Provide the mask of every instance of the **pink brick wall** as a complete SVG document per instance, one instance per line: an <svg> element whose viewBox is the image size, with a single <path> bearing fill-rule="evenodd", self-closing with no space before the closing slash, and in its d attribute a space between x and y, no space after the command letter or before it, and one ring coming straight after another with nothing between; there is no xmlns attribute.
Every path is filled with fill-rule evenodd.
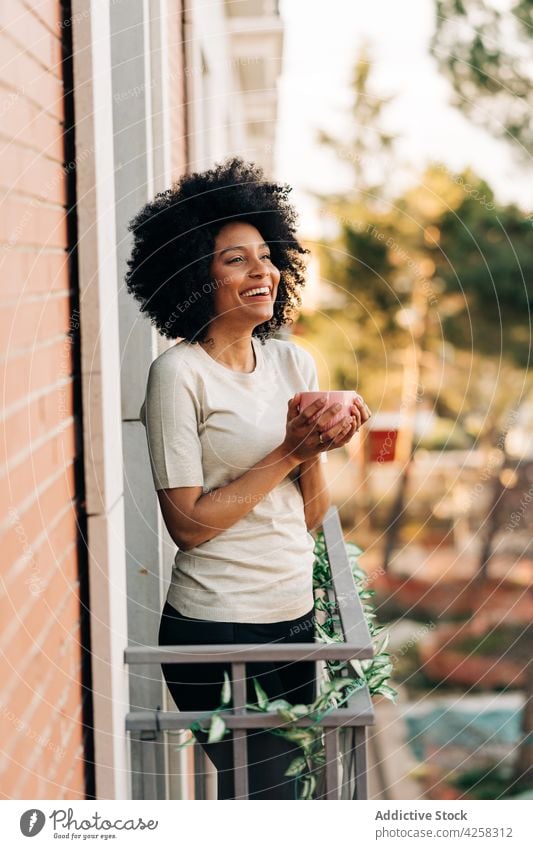
<svg viewBox="0 0 533 849"><path fill-rule="evenodd" d="M0 331L2 366L2 479L0 487L0 532L1 562L0 611L2 623L0 665L0 735L3 750L0 762L1 798L76 799L85 797L81 712L80 623L75 482L73 464L75 457L71 322L69 296L72 284L67 266L66 179L63 146L63 86L61 60L61 3L49 0L36 3L14 1L1 5L0 131L1 247Z"/></svg>

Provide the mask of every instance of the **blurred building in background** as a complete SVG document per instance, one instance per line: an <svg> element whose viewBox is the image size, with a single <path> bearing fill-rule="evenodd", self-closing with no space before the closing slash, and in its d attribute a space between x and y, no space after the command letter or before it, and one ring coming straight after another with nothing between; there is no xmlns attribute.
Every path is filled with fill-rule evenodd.
<svg viewBox="0 0 533 849"><path fill-rule="evenodd" d="M134 798L138 754L128 743L123 720L130 707L165 705L166 691L147 669L129 677L122 659L126 643L156 644L158 624L175 549L161 520L150 471L144 429L138 419L150 362L168 345L140 315L122 283L131 242L126 225L142 204L185 172L206 168L230 153L261 163L271 175L277 108L276 80L281 66L283 31L276 2L209 3L156 0L104 4L91 0L41 4L14 2L2 9L3 66L0 75L0 109L2 116L2 204L1 229L3 382L2 591L2 737L5 746L0 765L4 798ZM173 779L175 752L160 752L160 799L188 796L185 779Z"/></svg>

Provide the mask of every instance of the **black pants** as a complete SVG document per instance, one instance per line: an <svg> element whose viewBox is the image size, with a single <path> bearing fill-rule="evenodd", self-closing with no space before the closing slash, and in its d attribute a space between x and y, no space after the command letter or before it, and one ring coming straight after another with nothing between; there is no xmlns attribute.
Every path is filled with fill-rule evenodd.
<svg viewBox="0 0 533 849"><path fill-rule="evenodd" d="M159 645L221 644L287 642L293 643L314 642L314 610L297 619L265 624L231 623L194 619L183 616L166 601L161 618L158 641ZM249 799L298 799L297 779L283 775L290 764L302 752L298 746L266 730L254 730L247 733ZM219 707L225 669L231 678L231 668L229 663L162 664L162 671L171 694L178 708L183 711L209 711ZM248 663L246 669L247 699L249 703L257 702L252 678L255 678L270 698L283 698L294 704L309 704L315 699L315 663L311 661L287 661L283 663L264 662ZM206 744L207 734L198 731L194 734L218 771L218 799L235 799L232 742L231 733L218 743Z"/></svg>

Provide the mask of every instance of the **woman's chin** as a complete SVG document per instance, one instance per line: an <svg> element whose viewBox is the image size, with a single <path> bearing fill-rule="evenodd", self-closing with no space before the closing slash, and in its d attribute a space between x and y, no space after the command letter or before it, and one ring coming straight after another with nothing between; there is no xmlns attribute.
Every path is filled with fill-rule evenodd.
<svg viewBox="0 0 533 849"><path fill-rule="evenodd" d="M265 303L262 305L256 304L252 314L250 310L250 316L253 315L256 320L267 320L273 316L274 311L272 303Z"/></svg>
<svg viewBox="0 0 533 849"><path fill-rule="evenodd" d="M271 320L273 316L273 309L268 310L264 311L262 316L258 315L256 318L256 324L267 322Z"/></svg>

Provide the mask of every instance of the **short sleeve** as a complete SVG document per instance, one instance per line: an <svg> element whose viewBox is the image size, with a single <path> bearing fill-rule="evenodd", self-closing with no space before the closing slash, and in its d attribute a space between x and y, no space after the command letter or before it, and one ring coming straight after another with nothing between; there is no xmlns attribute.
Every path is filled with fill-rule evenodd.
<svg viewBox="0 0 533 849"><path fill-rule="evenodd" d="M198 396L191 373L181 374L173 362L155 360L149 370L145 400L140 411L140 418L146 429L148 448L155 490L177 487L204 486L202 451L199 435L200 412Z"/></svg>
<svg viewBox="0 0 533 849"><path fill-rule="evenodd" d="M314 359L311 354L298 346L294 346L298 348L298 354L301 362L301 366L305 379L308 392L309 391L319 391L320 387L319 386L318 377ZM324 463L328 462L328 456L326 450L319 453L320 461Z"/></svg>

